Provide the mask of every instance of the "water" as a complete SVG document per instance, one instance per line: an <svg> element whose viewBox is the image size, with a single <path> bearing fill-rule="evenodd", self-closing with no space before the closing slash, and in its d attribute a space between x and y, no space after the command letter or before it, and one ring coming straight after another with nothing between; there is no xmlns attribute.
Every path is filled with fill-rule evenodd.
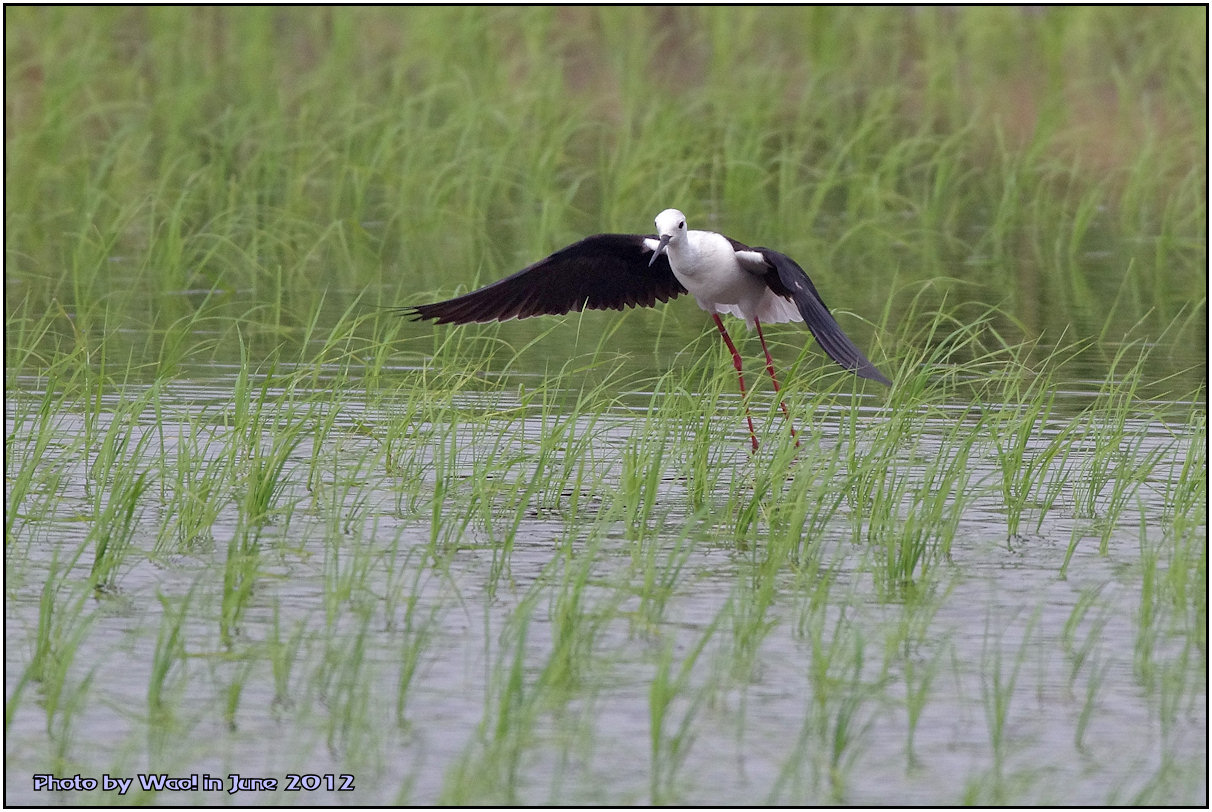
<svg viewBox="0 0 1212 812"><path fill-rule="evenodd" d="M771 601L761 598L762 528L752 540L732 538L728 516L696 517L684 482L671 475L660 481L649 533L632 540L622 521L601 521L613 494L589 491L551 506L539 495L519 506L503 483L535 477L533 450L552 425L511 395L467 396L466 408L497 416L440 436L455 440L453 483L484 476L499 477L498 503L465 504L479 492L468 486L448 495L436 544L429 498L444 449L424 448L420 468L388 472L378 450L398 405L342 391L337 411L308 417L327 431L307 431L286 460L272 521L262 530L256 583L229 642L219 634L228 545L242 533L236 492L224 498L207 539L165 544L158 534L170 517L155 485L141 501L135 535L111 593L94 596L81 586L93 557L86 549L57 597L68 677L49 724L45 686L23 681L36 649L43 583L87 538L92 495L80 450L86 415L55 415L56 492L22 503L6 551L7 803L108 803L107 793L33 791L34 774L218 776L225 791L161 792L159 803L648 803L661 800L710 805L759 803L946 804L960 803L1206 803L1206 664L1196 600L1165 594L1167 566L1183 566L1164 537L1171 492L1194 438L1184 424L1139 419L1125 427L1125 447L1140 460L1157 455L1151 476L1108 534L1069 497L1008 540L995 460L988 453L970 458L970 494L945 562L909 591L890 590L877 576L880 557L844 517L829 521L813 544L813 560L775 572ZM233 379L173 380L135 424L129 448L146 432L145 465L178 459L182 438L199 431L210 460L229 454ZM617 483L628 439L644 433L651 394L636 392L577 431L594 431L588 483ZM752 469L739 412L719 415L734 447L720 451L714 504L723 505ZM22 445L41 382L28 379L5 403L10 459ZM283 792L290 774L354 775L353 792ZM847 411L812 414L813 443L842 443ZM676 686L653 751L653 682L663 670ZM227 793L231 774L280 779L277 791ZM919 440L917 454L947 453L949 420ZM571 645L570 674L552 670L560 645ZM180 643L166 642L167 621L182 611ZM148 702L153 684L163 685L163 714ZM158 683L154 663L167 652L170 670ZM664 591L642 580L646 571L667 577ZM120 396L102 402L101 431ZM310 393L269 391L282 402ZM861 419L881 419L874 404ZM487 452L484 437L503 437Z"/></svg>

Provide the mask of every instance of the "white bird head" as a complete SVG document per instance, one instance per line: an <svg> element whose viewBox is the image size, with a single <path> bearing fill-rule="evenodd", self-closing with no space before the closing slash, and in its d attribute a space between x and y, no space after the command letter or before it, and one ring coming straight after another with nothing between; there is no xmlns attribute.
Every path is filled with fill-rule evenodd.
<svg viewBox="0 0 1212 812"><path fill-rule="evenodd" d="M670 243L676 244L685 238L687 231L685 215L681 211L674 209L666 209L656 216L655 223L659 240L659 246L654 252L649 264L650 267L666 249Z"/></svg>

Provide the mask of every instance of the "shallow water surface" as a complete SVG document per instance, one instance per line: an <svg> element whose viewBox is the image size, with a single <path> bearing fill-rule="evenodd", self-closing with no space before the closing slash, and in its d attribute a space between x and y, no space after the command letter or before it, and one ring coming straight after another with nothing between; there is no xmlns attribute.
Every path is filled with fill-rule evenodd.
<svg viewBox="0 0 1212 812"><path fill-rule="evenodd" d="M863 451L852 426L889 419L876 402L816 411L804 422L796 462L776 463L782 421L767 407L763 452L749 456L737 402L718 414L708 481L699 491L668 433L643 442L663 420L659 394L629 393L600 414L553 414L514 394L456 395L460 423L407 422L408 399L345 392L298 413L286 405L302 391L262 391L263 419L246 432L230 378L115 391L94 410L37 418L42 382L11 393L6 410L10 528L6 549L7 802L19 804L112 802L112 793L34 791L33 776L207 775L220 778L224 791L161 791L157 803L832 803L1206 803L1206 593L1206 518L1174 522L1175 497L1188 457L1204 443L1190 424L1136 418L1123 427L1118 471L1147 466L1108 526L1114 476L1088 499L1091 450L1072 447L1045 510L1027 511L1016 535L1009 536L996 450L974 441L949 502L961 506L910 583L886 576L897 532L910 533L935 461L953 453L969 413L928 417L887 468L909 485L891 492L891 534L843 493L836 509L809 522L786 558L774 559L777 502L831 488L795 489L820 461ZM91 588L96 508L143 471L149 484L133 501L129 543L104 589ZM251 485L249 462L288 434L267 515L251 522L241 490ZM354 791L228 791L233 772L248 777L353 775ZM213 478L204 533L183 532L181 494ZM1056 416L1031 439L1037 452L1065 426ZM628 483L644 474L648 508L633 502ZM768 498L751 496L771 470L781 471ZM107 439L119 460L99 473ZM567 432L563 446L544 443L554 430ZM19 474L34 471L14 505ZM756 503L754 523L737 519Z"/></svg>

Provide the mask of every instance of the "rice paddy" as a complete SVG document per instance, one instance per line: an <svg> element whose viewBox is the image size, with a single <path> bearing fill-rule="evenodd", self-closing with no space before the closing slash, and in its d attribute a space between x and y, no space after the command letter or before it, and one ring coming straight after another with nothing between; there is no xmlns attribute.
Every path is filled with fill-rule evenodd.
<svg viewBox="0 0 1212 812"><path fill-rule="evenodd" d="M6 802L18 804L1207 804L1206 10L1202 9L165 9L6 8ZM745 369L762 448L751 455L733 368L706 316L691 303L461 328L407 323L390 310L492 281L589 232L642 230L667 205L740 239L786 251L806 268L845 328L895 383L889 391L831 367L801 327L768 331L801 445L797 448L757 361ZM749 365L757 338L737 336Z"/></svg>

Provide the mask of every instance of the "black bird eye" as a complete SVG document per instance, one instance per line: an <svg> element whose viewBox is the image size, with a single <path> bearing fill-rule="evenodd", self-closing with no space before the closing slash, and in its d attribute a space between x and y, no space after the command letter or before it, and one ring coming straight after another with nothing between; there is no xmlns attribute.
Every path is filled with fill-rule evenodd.
<svg viewBox="0 0 1212 812"><path fill-rule="evenodd" d="M680 229L685 228L685 221L681 221L679 224L678 228Z"/></svg>

